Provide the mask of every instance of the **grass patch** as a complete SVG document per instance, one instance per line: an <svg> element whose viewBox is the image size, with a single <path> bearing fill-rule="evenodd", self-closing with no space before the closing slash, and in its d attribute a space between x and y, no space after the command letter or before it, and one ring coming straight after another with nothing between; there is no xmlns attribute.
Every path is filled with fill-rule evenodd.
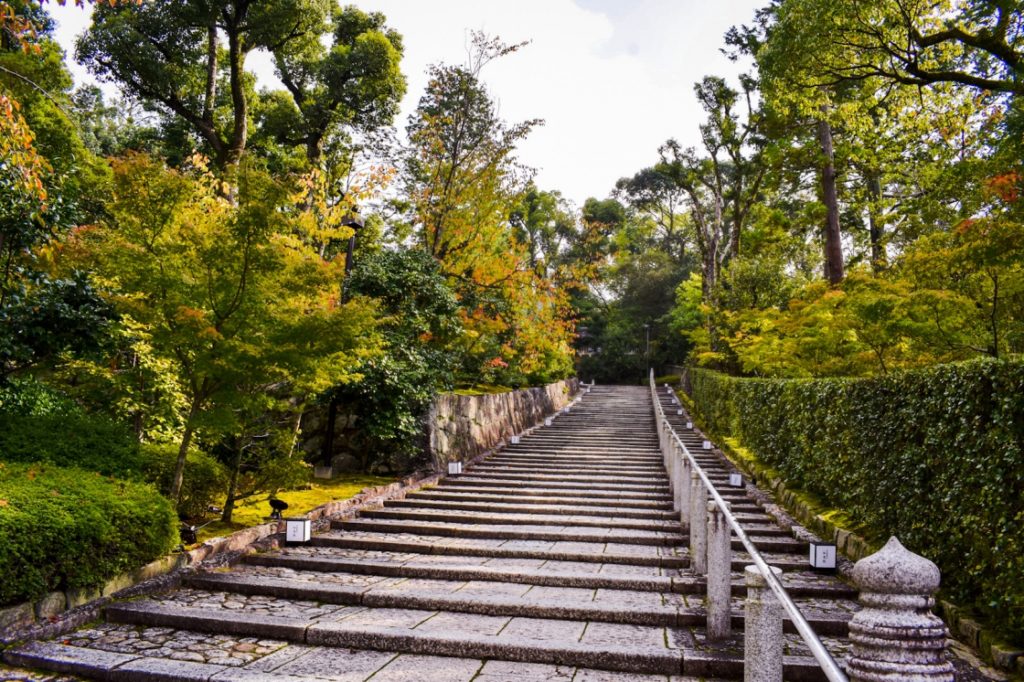
<svg viewBox="0 0 1024 682"><path fill-rule="evenodd" d="M330 479L318 479L312 482L308 489L279 492L277 498L288 503L289 507L285 512L285 516L300 516L327 502L351 498L365 488L384 485L392 482L396 479L362 474L349 474ZM198 542L226 535L242 529L266 523L272 511L268 502L269 494L262 493L242 501L235 507L232 523L224 523L218 519L203 527L198 533Z"/></svg>
<svg viewBox="0 0 1024 682"><path fill-rule="evenodd" d="M492 384L475 384L471 386L465 386L456 388L453 393L457 395L468 396L477 396L489 394L496 394L510 392L515 389L507 386Z"/></svg>

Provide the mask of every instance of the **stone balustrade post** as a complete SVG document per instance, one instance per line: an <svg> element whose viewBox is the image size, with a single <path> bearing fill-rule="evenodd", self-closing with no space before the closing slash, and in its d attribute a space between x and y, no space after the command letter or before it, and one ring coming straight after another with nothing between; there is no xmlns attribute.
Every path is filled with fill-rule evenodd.
<svg viewBox="0 0 1024 682"><path fill-rule="evenodd" d="M859 682L880 682L897 679L918 682L952 682L954 678L952 665L946 658L947 627L931 611L940 581L940 571L934 563L907 550L894 536L881 550L857 562L852 571L851 578L860 591L859 600L862 608L850 621L850 636L853 646L848 665L849 680Z"/></svg>
<svg viewBox="0 0 1024 682"><path fill-rule="evenodd" d="M704 575L707 570L707 535L708 525L705 520L706 516L707 492L698 473L694 469L691 473L690 482L690 514L689 537L690 567L696 575Z"/></svg>
<svg viewBox="0 0 1024 682"><path fill-rule="evenodd" d="M732 561L731 540L731 530L724 514L715 501L707 501L707 508L707 629L708 640L719 640L728 637L731 632L731 565ZM725 502L726 509L731 509L731 503Z"/></svg>
<svg viewBox="0 0 1024 682"><path fill-rule="evenodd" d="M689 460L681 450L680 455L680 521L682 525L687 526L690 520L690 499L691 477L691 469Z"/></svg>
<svg viewBox="0 0 1024 682"><path fill-rule="evenodd" d="M683 509L683 491L688 485L688 478L684 478L683 454L681 448L677 442L673 439L672 451L673 467L676 475L673 487L674 510L682 515Z"/></svg>
<svg viewBox="0 0 1024 682"><path fill-rule="evenodd" d="M767 583L759 568L755 565L745 566L745 580L747 588L744 623L744 682L783 682L783 608ZM770 567L775 576L780 576L782 571L775 567Z"/></svg>
<svg viewBox="0 0 1024 682"><path fill-rule="evenodd" d="M666 468L668 468L668 456L666 448L666 441L665 437L666 429L666 421L660 421L658 426L659 440L659 445L660 451L663 457L663 462Z"/></svg>

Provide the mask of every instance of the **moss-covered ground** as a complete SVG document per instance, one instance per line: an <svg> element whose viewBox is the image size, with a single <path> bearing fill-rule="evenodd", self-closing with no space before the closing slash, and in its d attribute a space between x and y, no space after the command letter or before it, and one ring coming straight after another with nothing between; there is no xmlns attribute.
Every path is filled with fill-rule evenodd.
<svg viewBox="0 0 1024 682"><path fill-rule="evenodd" d="M331 501L351 498L365 488L391 483L395 479L363 474L347 474L331 479L315 480L305 489L278 492L277 498L288 503L290 507L285 511L284 516L300 516L321 505ZM232 523L225 523L217 519L201 528L198 534L199 542L215 537L226 535L241 529L266 523L272 511L268 501L269 494L261 493L240 501L234 510Z"/></svg>

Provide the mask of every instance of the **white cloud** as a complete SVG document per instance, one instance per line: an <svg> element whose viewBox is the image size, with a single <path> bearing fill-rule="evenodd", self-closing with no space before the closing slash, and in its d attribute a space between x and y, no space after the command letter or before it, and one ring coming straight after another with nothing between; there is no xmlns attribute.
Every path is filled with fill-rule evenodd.
<svg viewBox="0 0 1024 682"><path fill-rule="evenodd" d="M706 74L733 75L738 69L718 52L727 27L750 20L760 0L707 1L703 0L523 0L514 3L491 0L372 0L356 3L364 9L384 12L390 25L403 34L406 48L403 69L410 83L398 125L401 129L423 92L427 65L440 62L465 63L469 30L479 29L508 41L532 40L529 46L484 68L482 76L500 105L502 116L512 121L541 117L547 121L521 147L520 159L538 169L537 184L546 189L558 189L579 204L588 196L605 196L619 178L655 161L657 147L671 136L693 145L702 114L692 94L692 84ZM87 11L72 7L51 6L59 25L57 38L70 52L73 39L87 24ZM265 55L253 55L248 64L266 85L274 82L272 65ZM84 69L73 68L76 78L84 78Z"/></svg>

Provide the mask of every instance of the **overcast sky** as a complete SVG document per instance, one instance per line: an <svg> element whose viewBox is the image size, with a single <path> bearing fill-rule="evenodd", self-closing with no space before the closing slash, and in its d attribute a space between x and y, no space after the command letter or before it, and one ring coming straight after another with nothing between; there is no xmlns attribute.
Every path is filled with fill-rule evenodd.
<svg viewBox="0 0 1024 682"><path fill-rule="evenodd" d="M546 121L521 147L520 160L537 169L537 184L544 189L557 189L579 206L589 196L606 197L617 179L655 162L657 146L672 136L687 145L696 144L702 114L691 88L705 74L721 75L734 79L739 69L719 52L724 32L733 24L749 23L760 0L369 0L355 3L363 9L384 12L390 25L402 33L406 44L402 68L410 83L398 125L402 129L424 90L426 66L437 62L464 64L469 30L478 29L512 42L532 40L526 49L485 66L482 76L499 104L503 118L513 121L542 117ZM87 26L89 9L48 5L58 24L57 39L73 57L73 40ZM254 54L246 63L264 86L276 84L269 56ZM93 80L83 68L71 65L77 81Z"/></svg>

